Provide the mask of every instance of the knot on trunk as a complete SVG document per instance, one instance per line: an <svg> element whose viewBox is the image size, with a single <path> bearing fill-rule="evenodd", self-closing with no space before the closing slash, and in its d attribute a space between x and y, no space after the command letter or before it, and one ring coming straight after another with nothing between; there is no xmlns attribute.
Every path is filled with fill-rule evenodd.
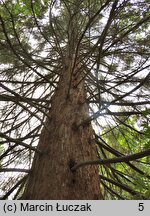
<svg viewBox="0 0 150 216"><path fill-rule="evenodd" d="M73 167L77 164L74 159L70 159L68 164L71 171L74 172L77 170L72 170Z"/></svg>

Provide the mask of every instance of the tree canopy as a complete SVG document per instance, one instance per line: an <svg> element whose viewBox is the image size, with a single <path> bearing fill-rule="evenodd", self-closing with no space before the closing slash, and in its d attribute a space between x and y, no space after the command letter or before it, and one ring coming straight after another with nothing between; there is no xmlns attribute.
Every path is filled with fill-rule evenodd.
<svg viewBox="0 0 150 216"><path fill-rule="evenodd" d="M61 0L29 0L0 0L0 7L0 122L0 161L0 180L1 184L0 193L2 199L12 198L17 199L23 190L26 179L31 167L34 153L39 150L36 148L42 126L46 127L45 120L51 105L51 99L56 89L63 70L67 66L69 61L73 59L72 72L76 63L81 68L75 72L82 78L76 85L85 80L87 95L85 103L89 103L89 117L84 121L75 126L80 127L92 121L97 147L98 161L92 162L99 165L99 174L101 181L101 186L105 199L150 199L150 171L149 167L150 163L150 96L149 92L150 84L149 62L150 50L150 36L149 32L150 10L149 0Z"/></svg>

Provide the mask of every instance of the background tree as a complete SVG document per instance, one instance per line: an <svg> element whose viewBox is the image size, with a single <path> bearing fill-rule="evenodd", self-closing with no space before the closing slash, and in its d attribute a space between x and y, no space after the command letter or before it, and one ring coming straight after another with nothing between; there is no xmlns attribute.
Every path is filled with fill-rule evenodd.
<svg viewBox="0 0 150 216"><path fill-rule="evenodd" d="M148 0L99 0L95 1L91 0L40 0L36 1L18 0L10 1L0 0L0 96L1 150L1 163L0 172L5 174L0 175L1 187L1 199L13 198L34 199L148 199L150 195L149 184L150 172L149 168L150 142L149 111L150 100L149 95L149 25L150 13Z"/></svg>

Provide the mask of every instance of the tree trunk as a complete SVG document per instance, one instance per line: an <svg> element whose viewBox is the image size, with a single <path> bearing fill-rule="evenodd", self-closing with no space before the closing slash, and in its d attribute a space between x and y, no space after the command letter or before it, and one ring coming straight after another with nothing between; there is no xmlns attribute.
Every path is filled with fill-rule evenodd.
<svg viewBox="0 0 150 216"><path fill-rule="evenodd" d="M74 172L72 172L70 168L74 163L78 163L83 161L94 160L97 158L96 145L95 147L93 130L91 124L86 125L76 128L75 126L87 118L89 114L88 105L85 103L86 99L85 85L83 80L76 88L76 85L81 78L79 68L78 69L78 74L76 76L77 68L72 75L72 65L70 64L63 72L59 82L58 87L52 99L49 113L49 117L46 121L46 127L42 130L38 146L38 149L44 153L40 155L36 152L33 162L32 170L29 177L23 197L23 199L30 199L53 200L60 199L58 200L87 199L101 199L99 182L98 169L96 166L89 166L81 168ZM71 73L72 79L70 83ZM69 89L69 83L71 84Z"/></svg>

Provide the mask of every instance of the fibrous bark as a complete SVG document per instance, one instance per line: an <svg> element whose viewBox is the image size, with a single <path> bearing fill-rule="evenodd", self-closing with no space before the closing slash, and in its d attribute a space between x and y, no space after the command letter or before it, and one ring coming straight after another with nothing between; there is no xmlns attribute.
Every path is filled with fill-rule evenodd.
<svg viewBox="0 0 150 216"><path fill-rule="evenodd" d="M94 160L97 158L96 147L94 143L94 136L91 124L81 126L76 129L76 125L85 120L88 116L88 105L85 103L86 99L86 92L83 80L77 87L76 85L81 78L79 67L77 72L77 68L75 68L73 73L71 64L65 68L59 81L58 87L52 99L49 113L49 117L46 121L46 127L42 130L38 146L38 148L43 154L41 155L36 152L33 162L32 170L29 177L23 197L23 199L60 199L98 199L102 199L100 192L98 170L96 166L89 166L81 168L74 172L70 168L76 163L83 161Z"/></svg>

